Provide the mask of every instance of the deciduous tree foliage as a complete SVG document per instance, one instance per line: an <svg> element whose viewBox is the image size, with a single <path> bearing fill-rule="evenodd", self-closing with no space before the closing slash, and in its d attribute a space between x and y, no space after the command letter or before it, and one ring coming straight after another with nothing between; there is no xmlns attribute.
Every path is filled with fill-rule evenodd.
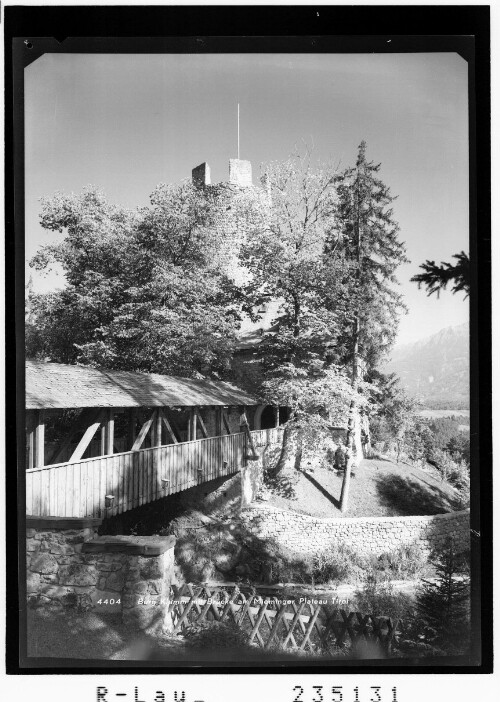
<svg viewBox="0 0 500 702"><path fill-rule="evenodd" d="M242 250L242 263L249 270L250 278L245 291L250 307L256 307L263 299L277 299L281 303L273 329L267 333L261 346L262 360L269 375L282 375L286 364L307 368L311 365L334 362L337 354L335 344L347 301L346 289L349 284L342 280L343 261L341 256L325 255L326 242L334 228L337 173L333 167L321 165L312 166L310 152L297 153L285 162L267 164L264 168L262 179L268 193L267 207L261 210L261 216L256 221ZM336 304L327 304L335 299Z"/></svg>
<svg viewBox="0 0 500 702"><path fill-rule="evenodd" d="M398 381L386 385L381 401L379 413L385 420L390 435L396 445L396 459L399 463L402 453L407 453L412 460L419 460L425 456L425 449L417 428L418 419L417 414L418 403L414 399L408 396L400 385Z"/></svg>
<svg viewBox="0 0 500 702"><path fill-rule="evenodd" d="M41 224L44 228L66 233L60 243L43 247L30 263L39 270L47 270L54 261L62 265L68 285L62 290L32 299L32 320L27 329L27 353L54 361L87 364L110 368L186 375L221 372L228 366L234 343L237 321L232 284L224 269L225 252L223 240L213 218L214 208L208 197L187 182L177 186L159 185L152 195L150 207L130 211L110 204L101 191L90 186L78 195L58 194L42 202Z"/></svg>

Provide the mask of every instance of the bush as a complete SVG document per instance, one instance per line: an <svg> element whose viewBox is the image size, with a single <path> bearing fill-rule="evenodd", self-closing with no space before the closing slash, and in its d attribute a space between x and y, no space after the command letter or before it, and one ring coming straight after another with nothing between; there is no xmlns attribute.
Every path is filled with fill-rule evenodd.
<svg viewBox="0 0 500 702"><path fill-rule="evenodd" d="M361 558L352 550L341 544L334 549L319 552L309 557L300 559L292 558L281 553L273 560L272 565L273 582L291 582L305 584L313 586L318 585L336 585L340 582L358 581L363 575L363 569L367 567L366 560Z"/></svg>
<svg viewBox="0 0 500 702"><path fill-rule="evenodd" d="M347 581L353 570L353 566L359 561L358 556L342 545L336 548L338 549L318 553L313 557L311 567L312 584L326 584L338 581Z"/></svg>
<svg viewBox="0 0 500 702"><path fill-rule="evenodd" d="M401 592L397 592L390 583L379 580L371 574L366 579L364 586L355 593L353 602L350 606L351 611L355 610L367 614L378 617L382 616L405 621L409 620L413 618L415 605L411 597Z"/></svg>
<svg viewBox="0 0 500 702"><path fill-rule="evenodd" d="M468 489L470 476L469 466L467 462L456 455L453 460L453 465L447 480L459 490Z"/></svg>
<svg viewBox="0 0 500 702"><path fill-rule="evenodd" d="M420 574L427 564L427 559L417 544L411 544L402 546L395 550L381 554L376 561L376 569L384 571L390 577L394 576L400 579L412 578Z"/></svg>
<svg viewBox="0 0 500 702"><path fill-rule="evenodd" d="M310 585L333 585L362 577L366 562L350 549L341 545L334 549L317 553L305 558L296 558L285 552L272 542L255 540L251 543L245 543L245 549L250 553L253 572L260 572L260 579L269 584L275 584L281 582L286 582Z"/></svg>
<svg viewBox="0 0 500 702"><path fill-rule="evenodd" d="M464 509L469 506L470 494L470 471L469 464L456 453L453 458L447 451L439 450L433 451L431 461L438 469L441 474L441 479L453 486L458 491L457 506L460 509Z"/></svg>

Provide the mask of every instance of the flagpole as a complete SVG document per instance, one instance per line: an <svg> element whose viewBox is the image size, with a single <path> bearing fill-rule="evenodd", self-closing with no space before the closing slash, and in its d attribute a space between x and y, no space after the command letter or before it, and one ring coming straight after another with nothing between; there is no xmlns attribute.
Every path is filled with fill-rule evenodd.
<svg viewBox="0 0 500 702"><path fill-rule="evenodd" d="M238 161L240 158L240 107L238 102L237 113L237 140L238 150L237 148L238 154Z"/></svg>

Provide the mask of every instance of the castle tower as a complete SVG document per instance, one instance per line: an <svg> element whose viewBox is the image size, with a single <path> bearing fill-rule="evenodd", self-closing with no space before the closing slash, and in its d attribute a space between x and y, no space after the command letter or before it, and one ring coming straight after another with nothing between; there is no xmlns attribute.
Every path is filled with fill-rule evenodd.
<svg viewBox="0 0 500 702"><path fill-rule="evenodd" d="M204 187L211 184L211 178L210 169L209 165L205 162L192 169L192 183L197 187Z"/></svg>
<svg viewBox="0 0 500 702"><path fill-rule="evenodd" d="M229 159L229 183L245 187L252 186L252 169L251 162L247 160L235 159Z"/></svg>
<svg viewBox="0 0 500 702"><path fill-rule="evenodd" d="M241 187L252 187L252 166L250 161L238 159L229 159L229 184L233 185L237 185ZM205 162L192 169L192 183L197 187L205 187L211 185L211 173L208 163Z"/></svg>

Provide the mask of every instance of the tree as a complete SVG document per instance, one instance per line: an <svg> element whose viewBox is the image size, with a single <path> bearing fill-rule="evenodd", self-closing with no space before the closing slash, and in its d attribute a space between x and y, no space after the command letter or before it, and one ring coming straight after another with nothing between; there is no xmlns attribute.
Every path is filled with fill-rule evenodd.
<svg viewBox="0 0 500 702"><path fill-rule="evenodd" d="M350 303L348 292L350 281L345 275L342 249L327 251L327 242L334 238L337 173L330 165L312 163L310 151L297 153L284 162L267 164L263 171L262 181L267 193L267 202L253 216L254 225L241 252L242 265L248 270L248 279L245 286L246 306L249 311L268 298L279 300L279 309L272 328L265 333L258 350L264 373L264 382L262 388L266 401L291 407L291 415L286 427L282 454L278 471L299 465L301 446L308 436L326 432L330 413L345 393L345 375L338 366L339 352L337 341Z"/></svg>
<svg viewBox="0 0 500 702"><path fill-rule="evenodd" d="M377 410L377 415L384 420L389 441L395 445L396 451L396 460L399 462L404 452L413 460L421 460L425 455L425 445L421 434L420 427L416 414L417 402L406 394L395 374L381 378L378 392L379 398Z"/></svg>
<svg viewBox="0 0 500 702"><path fill-rule="evenodd" d="M429 559L435 571L435 578L431 581L423 580L421 586L417 592L415 611L404 619L404 637L399 642L399 650L404 655L414 656L414 654L428 656L459 655L468 653L470 644L470 576L466 553L460 553L452 540L448 539L445 543L438 547L430 554Z"/></svg>
<svg viewBox="0 0 500 702"><path fill-rule="evenodd" d="M439 266L433 261L428 260L419 266L424 272L416 275L411 278L411 282L417 282L419 289L423 284L426 288L428 297L434 293L439 297L441 289L446 289L448 283L453 282L452 294L463 291L468 298L470 292L470 261L468 255L463 251L452 256L458 261L455 265L443 261Z"/></svg>
<svg viewBox="0 0 500 702"><path fill-rule="evenodd" d="M390 194L390 190L377 176L381 166L366 159L366 144L363 140L359 147L355 168L346 169L342 174L337 187L338 201L336 212L336 222L332 240L328 242L327 250L335 250L340 241L349 265L348 273L354 280L351 323L346 330L347 338L345 343L352 366L352 385L355 390L361 380L363 369L373 368L394 342L400 312L405 310L401 295L395 289L396 280L395 273L398 266L407 261L404 244L398 239L399 227L394 219L391 204L395 198ZM351 467L353 462L353 450L357 408L354 402L351 407L347 445L349 455L342 488L341 507L343 511L347 510Z"/></svg>
<svg viewBox="0 0 500 702"><path fill-rule="evenodd" d="M393 201L388 189L376 176L380 166L367 161L364 142L360 147L356 167L340 173L328 166L312 167L310 153L296 155L284 163L266 166L263 181L269 193L268 207L243 250L250 278L246 291L251 304L256 305L265 295L280 299L281 307L272 330L265 335L259 348L268 381L280 382L293 395L291 385L304 377L326 381L326 372L332 368L342 369L343 378L348 366L351 386L350 444L353 448L355 429L359 435L361 422L356 414L365 403L363 373L367 366L373 367L394 339L398 314L403 308L401 297L394 289L396 267L406 260L389 204ZM290 441L291 449L284 464L296 463L296 447ZM284 453L289 445L288 438L293 422L285 437ZM345 508L347 504L347 490L343 490ZM326 402L325 408L335 402Z"/></svg>
<svg viewBox="0 0 500 702"><path fill-rule="evenodd" d="M281 456L273 472L287 477L289 484L296 482L302 459L307 452L314 456L323 440L328 442L332 423L337 424L344 420L353 397L353 390L348 375L339 367L332 365L313 375L297 368L289 367L287 375L277 376L264 382L264 390L270 403L277 405L286 406L290 409L290 415L286 425Z"/></svg>
<svg viewBox="0 0 500 702"><path fill-rule="evenodd" d="M27 330L27 354L67 363L80 363L109 368L187 375L221 373L228 367L236 336L238 309L234 303L233 284L225 270L226 248L216 222L214 204L206 194L185 182L175 186L159 185L152 194L149 207L131 211L110 204L99 190L90 186L78 195L57 195L42 201L41 223L44 228L66 233L62 242L41 248L30 264L39 270L48 270L53 262L61 263L66 279L66 286L61 290L37 297L32 301L31 322Z"/></svg>
<svg viewBox="0 0 500 702"><path fill-rule="evenodd" d="M254 225L242 250L242 264L248 271L250 276L245 288L249 309L254 308L264 300L272 298L280 301L275 328L265 337L263 360L270 371L284 361L307 365L314 355L329 360L342 314L342 309L330 309L326 302L329 297L339 302L342 264L339 257L325 256L325 245L334 225L337 174L334 168L327 164L312 165L310 151L296 153L286 161L264 165L262 180L268 194L267 203L253 215Z"/></svg>
<svg viewBox="0 0 500 702"><path fill-rule="evenodd" d="M429 643L449 653L460 653L468 649L467 640L470 634L470 621L469 617L470 603L470 580L467 564L463 554L458 553L453 541L449 540L443 547L432 554L430 559L436 570L436 578L434 582L424 580L417 598L417 611L428 627L427 636Z"/></svg>
<svg viewBox="0 0 500 702"><path fill-rule="evenodd" d="M453 458L464 460L470 466L470 438L468 433L460 432L451 437L446 445L446 449Z"/></svg>

